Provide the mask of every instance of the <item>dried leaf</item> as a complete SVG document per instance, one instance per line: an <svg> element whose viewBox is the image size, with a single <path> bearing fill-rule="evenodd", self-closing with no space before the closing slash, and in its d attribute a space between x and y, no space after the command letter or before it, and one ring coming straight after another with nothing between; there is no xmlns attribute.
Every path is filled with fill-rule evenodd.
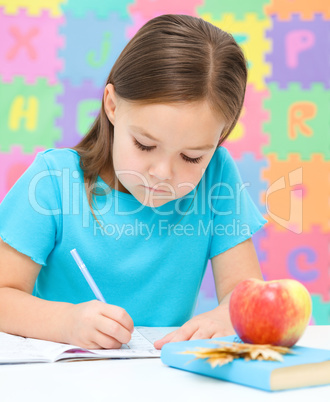
<svg viewBox="0 0 330 402"><path fill-rule="evenodd" d="M230 362L233 361L234 357L229 355L222 357L212 357L206 360L211 364L212 368L214 368L218 365L219 366L221 366Z"/></svg>
<svg viewBox="0 0 330 402"><path fill-rule="evenodd" d="M255 360L278 361L283 361L282 355L287 353L294 354L295 352L286 347L274 346L269 344L265 345L219 341L211 341L208 343L215 343L223 346L215 348L196 347L197 350L178 352L181 354L191 354L195 355L195 359L204 359L211 364L212 368L226 364L238 358L243 358L246 360Z"/></svg>

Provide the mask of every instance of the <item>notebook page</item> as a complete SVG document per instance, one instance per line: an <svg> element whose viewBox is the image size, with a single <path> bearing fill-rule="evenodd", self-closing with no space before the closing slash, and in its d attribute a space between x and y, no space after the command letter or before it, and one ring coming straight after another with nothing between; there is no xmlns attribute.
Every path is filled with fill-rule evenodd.
<svg viewBox="0 0 330 402"><path fill-rule="evenodd" d="M167 334L180 327L151 327L139 326L135 328L137 329L137 331L153 345L154 342L162 338Z"/></svg>
<svg viewBox="0 0 330 402"><path fill-rule="evenodd" d="M160 353L161 351L154 348L153 343L155 340L160 339L164 336L163 332L156 329L158 328L148 327L135 327L130 341L128 344L123 344L120 349L107 349L109 350L102 349L92 350L92 352L96 354L95 358L105 357L110 358L133 358L140 357L138 358L149 357L160 357Z"/></svg>
<svg viewBox="0 0 330 402"><path fill-rule="evenodd" d="M70 345L35 339L22 337L1 332L0 333L0 364L5 363L14 363L37 362L53 361L53 358L67 350Z"/></svg>
<svg viewBox="0 0 330 402"><path fill-rule="evenodd" d="M127 344L123 344L120 349L98 349L92 350L87 354L78 350L72 353L66 352L56 360L67 359L74 360L83 357L90 359L111 358L141 358L160 357L161 351L154 348L153 344L156 340L160 339L168 333L180 327L150 327L136 326L134 329L130 342Z"/></svg>
<svg viewBox="0 0 330 402"><path fill-rule="evenodd" d="M0 364L13 363L42 362L52 362L65 359L90 358L127 358L160 357L160 350L156 350L153 345L154 341L161 338L169 332L170 332L178 327L164 327L160 328L148 327L135 327L130 342L126 345L122 345L121 349L95 349L89 350L73 345L17 336L0 332Z"/></svg>

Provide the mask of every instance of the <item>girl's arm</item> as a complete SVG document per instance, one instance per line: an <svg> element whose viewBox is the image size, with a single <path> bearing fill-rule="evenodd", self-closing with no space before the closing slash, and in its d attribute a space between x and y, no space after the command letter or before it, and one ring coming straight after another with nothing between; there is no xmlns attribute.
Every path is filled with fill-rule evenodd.
<svg viewBox="0 0 330 402"><path fill-rule="evenodd" d="M32 295L33 288L37 277L41 269L41 265L37 264L29 257L19 252L0 239L0 331L21 336L54 341L60 342L64 342L63 327L64 318L71 304L67 303L52 302L43 300Z"/></svg>
<svg viewBox="0 0 330 402"><path fill-rule="evenodd" d="M230 295L236 285L243 280L251 277L263 280L258 259L254 245L251 237L243 242L224 252L215 256L211 260L217 296L219 305L229 304Z"/></svg>
<svg viewBox="0 0 330 402"><path fill-rule="evenodd" d="M48 301L32 296L33 288L41 267L27 256L19 252L0 239L0 331L21 336L71 344L90 349L112 348L119 348L130 341L134 326L132 319L124 309L118 306L108 304L95 300L84 303L76 304Z"/></svg>
<svg viewBox="0 0 330 402"><path fill-rule="evenodd" d="M253 277L254 278L263 279L260 268L256 252L251 237L249 239L212 258L211 260L217 296L219 302L219 306L208 312L195 316L178 329L168 334L163 338L154 343L155 348L160 349L166 342L175 342L187 340L202 339L206 339L236 334L232 326L229 311L229 300L232 292L236 285L243 280Z"/></svg>

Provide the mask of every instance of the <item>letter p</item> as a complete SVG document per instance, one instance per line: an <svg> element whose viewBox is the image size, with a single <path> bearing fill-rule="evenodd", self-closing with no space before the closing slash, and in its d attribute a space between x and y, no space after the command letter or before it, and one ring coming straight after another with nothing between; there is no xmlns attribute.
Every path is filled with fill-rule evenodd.
<svg viewBox="0 0 330 402"><path fill-rule="evenodd" d="M296 68L298 65L298 56L301 52L305 51L313 46L315 42L315 37L314 33L308 30L294 30L289 32L286 36L285 42L285 46L286 58L287 66L292 69Z"/></svg>

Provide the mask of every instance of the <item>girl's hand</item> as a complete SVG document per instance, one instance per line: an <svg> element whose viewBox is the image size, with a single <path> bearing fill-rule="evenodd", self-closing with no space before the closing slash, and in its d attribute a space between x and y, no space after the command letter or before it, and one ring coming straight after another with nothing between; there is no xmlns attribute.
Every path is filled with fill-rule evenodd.
<svg viewBox="0 0 330 402"><path fill-rule="evenodd" d="M134 324L132 319L129 315L123 308L113 305L107 304L97 300L87 302L70 306L64 323L63 336L66 343L76 345L83 348L92 349L116 349L129 342L131 338L131 334L134 329Z"/></svg>
<svg viewBox="0 0 330 402"><path fill-rule="evenodd" d="M200 339L209 339L231 335L235 335L235 331L231 323L229 313L228 304L224 305L220 305L213 310L196 316L188 321L178 329L168 334L164 337L154 342L154 347L157 349L161 349L164 344L170 342L175 342Z"/></svg>

